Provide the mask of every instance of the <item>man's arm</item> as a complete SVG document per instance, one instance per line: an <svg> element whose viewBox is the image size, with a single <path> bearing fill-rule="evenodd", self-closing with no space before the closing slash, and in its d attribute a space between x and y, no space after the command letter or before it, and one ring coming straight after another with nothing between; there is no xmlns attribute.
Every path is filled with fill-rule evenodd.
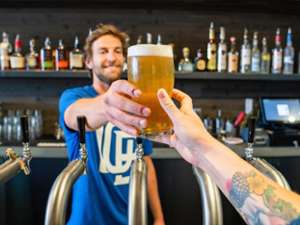
<svg viewBox="0 0 300 225"><path fill-rule="evenodd" d="M148 175L147 174L148 192L148 197L152 214L154 219L154 224L157 225L164 225L164 219L158 190L157 180L155 168L153 164L152 160L150 156L145 156L144 159L146 163L147 167Z"/></svg>
<svg viewBox="0 0 300 225"><path fill-rule="evenodd" d="M141 91L137 89L127 81L123 80L119 80L114 82L105 93L94 98L89 98L77 100L66 109L64 115L64 120L67 126L73 130L77 130L77 116L85 116L87 119L87 130L94 130L100 127L109 121L124 131L132 135L137 135L138 131L136 128L146 128L146 122L145 117L150 115L150 109L138 104L131 100L131 97L136 97L141 95Z"/></svg>

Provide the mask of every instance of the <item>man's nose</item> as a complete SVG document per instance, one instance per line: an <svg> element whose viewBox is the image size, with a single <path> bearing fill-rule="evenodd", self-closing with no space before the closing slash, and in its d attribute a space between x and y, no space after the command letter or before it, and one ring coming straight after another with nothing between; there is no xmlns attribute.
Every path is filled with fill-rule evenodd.
<svg viewBox="0 0 300 225"><path fill-rule="evenodd" d="M117 58L115 53L113 52L109 52L107 56L108 56L108 60L111 62L114 62L116 59Z"/></svg>

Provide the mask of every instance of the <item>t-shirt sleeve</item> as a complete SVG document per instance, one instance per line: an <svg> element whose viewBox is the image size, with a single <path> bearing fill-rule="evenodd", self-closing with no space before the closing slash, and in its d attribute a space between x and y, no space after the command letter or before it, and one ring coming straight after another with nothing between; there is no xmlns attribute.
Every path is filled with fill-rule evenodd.
<svg viewBox="0 0 300 225"><path fill-rule="evenodd" d="M151 155L153 151L153 145L151 141L147 139L143 139L144 154L147 155Z"/></svg>
<svg viewBox="0 0 300 225"><path fill-rule="evenodd" d="M66 124L64 120L64 116L65 112L69 106L82 97L72 89L71 89L69 90L64 91L60 98L59 103L59 123L64 132L64 135L67 147L68 156L69 160L73 160L78 158L79 156L79 136L78 132L69 128Z"/></svg>

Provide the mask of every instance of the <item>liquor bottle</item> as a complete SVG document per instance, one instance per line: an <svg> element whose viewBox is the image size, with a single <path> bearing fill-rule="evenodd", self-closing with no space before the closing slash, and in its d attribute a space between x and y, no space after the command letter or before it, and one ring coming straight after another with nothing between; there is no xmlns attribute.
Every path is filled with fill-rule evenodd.
<svg viewBox="0 0 300 225"><path fill-rule="evenodd" d="M160 34L158 34L157 39L157 45L163 44L162 43L162 39Z"/></svg>
<svg viewBox="0 0 300 225"><path fill-rule="evenodd" d="M224 27L220 27L220 41L218 45L218 52L217 63L218 72L225 72L227 68L227 45L225 41L225 29Z"/></svg>
<svg viewBox="0 0 300 225"><path fill-rule="evenodd" d="M201 72L205 71L206 67L206 62L201 50L202 49L198 49L197 51L197 55L195 59L194 60L194 68L195 66L194 70L197 71Z"/></svg>
<svg viewBox="0 0 300 225"><path fill-rule="evenodd" d="M251 48L250 44L248 40L248 30L245 28L244 30L243 43L241 47L241 53L240 72L242 73L246 73L250 72L251 67Z"/></svg>
<svg viewBox="0 0 300 225"><path fill-rule="evenodd" d="M265 74L269 74L270 72L270 68L271 56L269 51L268 50L267 41L266 37L263 37L262 42L262 46L261 63L261 73Z"/></svg>
<svg viewBox="0 0 300 225"><path fill-rule="evenodd" d="M139 35L137 39L136 45L137 44L142 44L142 40L143 36L141 35Z"/></svg>
<svg viewBox="0 0 300 225"><path fill-rule="evenodd" d="M211 22L209 32L209 41L207 45L207 70L211 72L216 71L217 68L216 51L217 48L216 43L215 33L214 24L215 23Z"/></svg>
<svg viewBox="0 0 300 225"><path fill-rule="evenodd" d="M74 45L74 49L69 53L70 65L70 69L73 70L79 70L84 68L84 57L83 53L79 48L79 40L77 36L76 35Z"/></svg>
<svg viewBox="0 0 300 225"><path fill-rule="evenodd" d="M254 73L259 73L260 71L260 64L261 54L260 50L258 46L258 32L254 32L253 37L253 43L251 57L251 72Z"/></svg>
<svg viewBox="0 0 300 225"><path fill-rule="evenodd" d="M294 72L294 61L295 53L292 41L292 30L289 26L288 30L286 44L286 46L284 50L284 65L283 74L288 75L293 74Z"/></svg>
<svg viewBox="0 0 300 225"><path fill-rule="evenodd" d="M56 61L55 66L56 64L56 70L65 70L69 68L68 58L67 56L67 52L64 46L62 39L59 40L58 49L57 47L55 57Z"/></svg>
<svg viewBox="0 0 300 225"><path fill-rule="evenodd" d="M35 50L35 40L33 39L32 38L29 42L30 51L26 56L26 66L27 70L33 69L37 69L39 65L39 61L38 60L39 56L37 52Z"/></svg>
<svg viewBox="0 0 300 225"><path fill-rule="evenodd" d="M146 36L147 45L148 44L152 44L152 34L151 33L147 33Z"/></svg>
<svg viewBox="0 0 300 225"><path fill-rule="evenodd" d="M189 58L190 50L190 49L186 47L182 49L183 53L183 59L181 59L178 65L178 71L181 72L193 72L193 67L194 67L192 62L191 62Z"/></svg>
<svg viewBox="0 0 300 225"><path fill-rule="evenodd" d="M282 72L282 63L283 51L281 45L281 39L280 30L278 27L276 31L275 42L275 47L272 51L273 55L272 60L272 73L274 74L278 74Z"/></svg>
<svg viewBox="0 0 300 225"><path fill-rule="evenodd" d="M2 35L2 42L0 44L0 58L1 70L6 70L10 68L10 61L9 56L12 50L11 43L10 45L8 34L5 32L3 32Z"/></svg>
<svg viewBox="0 0 300 225"><path fill-rule="evenodd" d="M25 69L25 59L23 55L22 54L22 43L20 39L20 35L18 34L17 33L15 40L15 49L14 53L10 56L10 61L11 69Z"/></svg>
<svg viewBox="0 0 300 225"><path fill-rule="evenodd" d="M54 60L51 45L50 39L47 37L44 44L45 44L44 48L41 49L40 58L41 56L41 69L44 70L50 70L54 69Z"/></svg>
<svg viewBox="0 0 300 225"><path fill-rule="evenodd" d="M238 72L238 68L239 62L238 64L239 58L239 54L236 48L236 39L235 37L231 37L230 39L231 45L230 51L228 53L228 72L231 73L236 73Z"/></svg>

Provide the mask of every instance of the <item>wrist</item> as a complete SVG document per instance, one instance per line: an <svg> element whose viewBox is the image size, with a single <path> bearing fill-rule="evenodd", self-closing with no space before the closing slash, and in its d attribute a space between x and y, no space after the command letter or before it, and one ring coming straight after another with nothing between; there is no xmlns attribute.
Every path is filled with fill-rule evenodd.
<svg viewBox="0 0 300 225"><path fill-rule="evenodd" d="M96 102L96 107L95 111L96 111L98 116L99 116L100 119L101 117L101 125L105 124L109 121L109 117L107 112L108 112L107 108L107 104L105 102L105 97L104 95L100 95L95 98Z"/></svg>

